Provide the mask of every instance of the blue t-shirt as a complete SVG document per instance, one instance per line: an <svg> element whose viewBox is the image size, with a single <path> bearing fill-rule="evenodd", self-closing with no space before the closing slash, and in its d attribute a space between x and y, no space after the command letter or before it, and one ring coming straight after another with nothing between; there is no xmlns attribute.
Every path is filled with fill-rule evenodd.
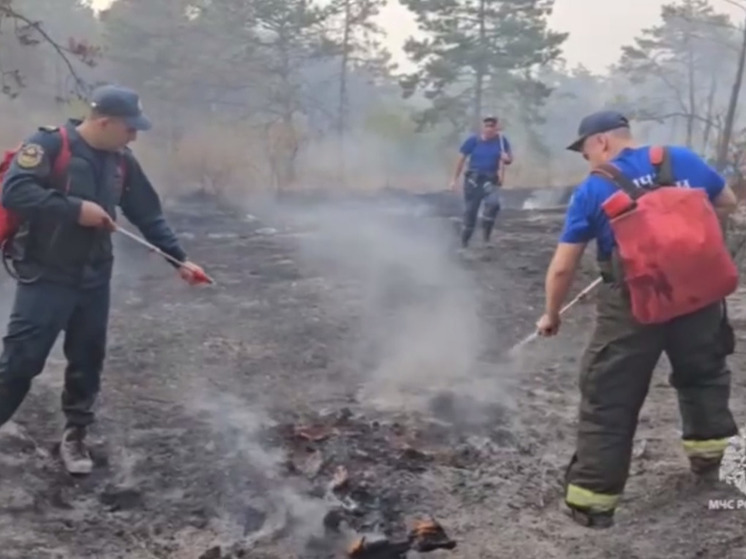
<svg viewBox="0 0 746 559"><path fill-rule="evenodd" d="M617 191L617 187L607 179L595 175L591 175L575 189L567 210L564 228L560 238L561 243L584 243L596 239L599 259L604 260L609 258L615 245L614 236L609 222L602 208L602 204ZM725 188L725 179L689 148L671 145L668 149L676 186L690 188L701 188L705 190L710 200L714 200ZM654 184L655 172L649 158L649 146L634 149L630 148L624 150L611 162L621 170L623 174L634 181L640 188L649 188Z"/></svg>
<svg viewBox="0 0 746 559"><path fill-rule="evenodd" d="M505 151L508 155L513 154L507 137L498 135L491 139L487 140L482 139L480 135L472 135L464 141L460 149L460 153L469 157L468 170L487 175L496 175L499 168L504 143Z"/></svg>

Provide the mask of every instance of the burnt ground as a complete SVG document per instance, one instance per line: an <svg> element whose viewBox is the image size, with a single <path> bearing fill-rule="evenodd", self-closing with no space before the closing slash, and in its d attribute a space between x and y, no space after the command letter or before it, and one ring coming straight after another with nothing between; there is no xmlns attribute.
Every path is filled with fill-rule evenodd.
<svg viewBox="0 0 746 559"><path fill-rule="evenodd" d="M559 337L534 343L514 361L503 352L529 332L543 305L543 277L561 222L561 213L505 211L491 247L477 243L467 256L456 255L448 219L409 217L404 206L334 207L326 204L253 208L259 219L203 201L181 202L169 214L192 258L207 265L219 285L198 290L184 286L161 260L124 240L119 245L107 367L94 436L97 469L88 479L73 479L62 472L54 449L62 423L58 406L64 362L58 349L14 421L0 431L0 559L103 558L337 558L353 533L401 535L413 520L434 515L460 544L454 552L433 552L432 557L496 558L746 558L746 511L708 511L708 500L746 497L728 484L706 489L692 484L680 447L677 404L662 364L641 415L631 476L616 528L598 533L571 525L558 510L562 472L572 451L577 401L577 368L592 316L592 305L584 302L570 313ZM742 346L731 360L734 371L732 406L741 424L744 418L746 355ZM746 316L736 296L731 309L741 339ZM586 271L576 282L576 291L593 279L590 253ZM11 293L7 280L1 287L6 307Z"/></svg>

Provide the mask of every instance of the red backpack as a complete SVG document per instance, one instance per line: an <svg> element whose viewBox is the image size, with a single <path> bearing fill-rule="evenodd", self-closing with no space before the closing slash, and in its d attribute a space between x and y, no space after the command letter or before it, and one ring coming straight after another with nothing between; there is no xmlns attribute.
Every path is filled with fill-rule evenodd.
<svg viewBox="0 0 746 559"><path fill-rule="evenodd" d="M61 148L54 160L51 174L53 183L56 188L61 181L65 181L62 189L67 193L69 190L69 180L66 176L67 169L72 156L69 143L69 139L67 129L63 126L58 129L61 137ZM0 202L0 251L4 254L7 247L17 231L21 221L19 217L6 208ZM23 145L22 144L12 150L7 150L0 164L0 186L4 178L5 174L9 168L12 161Z"/></svg>
<svg viewBox="0 0 746 559"><path fill-rule="evenodd" d="M642 324L658 324L691 313L722 300L735 291L739 281L738 270L727 248L719 219L704 189L674 186L669 152L665 147L656 146L650 148L650 159L656 171L656 187L650 190L639 188L616 167L610 164L600 166L592 172L610 180L620 189L605 202L602 207L609 220L616 242L625 282L629 290L633 315Z"/></svg>

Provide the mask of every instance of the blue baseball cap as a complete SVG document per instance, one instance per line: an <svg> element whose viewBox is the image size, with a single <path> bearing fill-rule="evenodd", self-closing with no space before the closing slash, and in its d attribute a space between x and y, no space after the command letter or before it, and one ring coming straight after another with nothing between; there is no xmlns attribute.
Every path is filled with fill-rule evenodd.
<svg viewBox="0 0 746 559"><path fill-rule="evenodd" d="M146 131L152 129L152 122L143 114L141 101L138 93L131 89L113 85L105 85L97 88L92 92L90 104L91 108L96 110L99 114L123 119L131 128L141 131Z"/></svg>
<svg viewBox="0 0 746 559"><path fill-rule="evenodd" d="M566 148L569 150L578 152L582 151L583 144L587 138L593 135L611 131L622 128L630 128L629 120L624 115L619 112L611 110L604 110L589 115L582 119L578 129L578 138Z"/></svg>

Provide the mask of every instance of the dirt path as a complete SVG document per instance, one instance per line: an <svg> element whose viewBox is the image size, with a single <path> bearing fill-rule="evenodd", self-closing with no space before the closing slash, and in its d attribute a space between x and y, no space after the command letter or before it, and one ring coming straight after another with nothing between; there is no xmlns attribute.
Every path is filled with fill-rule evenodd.
<svg viewBox="0 0 746 559"><path fill-rule="evenodd" d="M400 214L312 207L280 214L271 210L264 224L199 203L177 207L171 218L194 259L208 263L220 286L196 291L180 284L168 267L125 241L120 244L109 356L96 433L97 472L87 480L74 480L61 473L53 448L60 429L59 394L63 363L57 353L15 420L0 433L0 558L196 559L218 544L224 557L335 558L346 537L325 534L321 523L331 509L355 531L400 533L411 519L433 513L459 543L454 558L745 558L746 511L708 511L708 499L740 496L735 489L707 490L691 486L679 444L677 406L663 367L653 383L638 430L638 451L617 528L603 533L590 532L570 525L557 509L562 471L572 449L577 401L577 368L593 307L584 303L569 317L560 338L535 345L517 362L505 362L500 352L530 331L542 305L544 273L561 220L557 214L505 213L492 248L475 248L466 260L451 252L446 222L424 218L409 226ZM733 407L741 423L745 416L744 348L734 358ZM334 492L327 485L344 466L349 482ZM743 330L746 305L734 304L735 321ZM584 283L593 278L589 264Z"/></svg>

